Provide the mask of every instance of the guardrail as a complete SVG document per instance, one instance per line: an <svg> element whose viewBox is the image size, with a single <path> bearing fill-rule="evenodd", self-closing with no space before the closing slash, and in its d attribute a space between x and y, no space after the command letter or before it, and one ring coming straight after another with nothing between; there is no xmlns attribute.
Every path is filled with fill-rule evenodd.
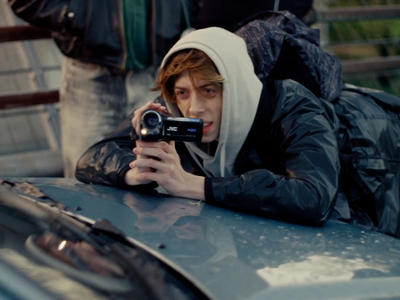
<svg viewBox="0 0 400 300"><path fill-rule="evenodd" d="M374 5L370 6L342 7L316 10L316 22L324 23L339 22L346 22L366 20L393 19L400 18L400 5ZM381 56L382 57L342 60L342 74L346 75L385 71L390 70L400 69L400 56L389 56L385 57ZM388 44L391 42L398 43L400 40L392 41L385 39L366 42L360 41L356 41L331 45L333 47L344 47L358 45L367 45L378 44L383 45Z"/></svg>
<svg viewBox="0 0 400 300"><path fill-rule="evenodd" d="M21 93L5 95L0 95L0 109L28 106L44 104L55 103L59 101L59 94L58 90L50 90L48 91L43 91L27 93ZM0 43L7 42L12 42L30 40L44 39L48 39L52 37L52 33L50 31L36 27L28 25L29 26L24 25L22 26L16 26L0 27Z"/></svg>
<svg viewBox="0 0 400 300"><path fill-rule="evenodd" d="M340 21L350 21L372 19L377 19L400 18L400 5L386 5L382 6L367 6L321 9L316 12L316 22L326 23ZM348 74L381 71L395 69L400 69L400 56L385 57L371 58L359 60L350 60L342 62L342 74ZM24 93L0 96L0 109L12 107L29 106L33 105L55 103L59 101L59 93L56 89L49 91L43 91L31 93ZM12 26L10 27L0 27L0 43L5 42L9 42L40 39L47 39L52 37L52 32L33 26Z"/></svg>
<svg viewBox="0 0 400 300"><path fill-rule="evenodd" d="M0 42L8 42L28 40L43 39L51 38L52 36L51 32L47 30L32 26L22 25L24 26L16 26L0 27Z"/></svg>
<svg viewBox="0 0 400 300"><path fill-rule="evenodd" d="M55 103L59 101L59 94L58 90L53 90L49 91L38 92L26 93L21 93L8 95L4 95L0 96L0 109L11 108L26 106Z"/></svg>
<svg viewBox="0 0 400 300"><path fill-rule="evenodd" d="M368 6L346 7L335 8L323 9L316 11L316 22L323 22L352 21L360 20L377 19L400 18L400 5L375 5L373 6Z"/></svg>
<svg viewBox="0 0 400 300"><path fill-rule="evenodd" d="M342 74L352 74L370 72L376 72L389 70L400 69L400 56L386 56L388 57L365 58L358 60L354 60L342 61Z"/></svg>

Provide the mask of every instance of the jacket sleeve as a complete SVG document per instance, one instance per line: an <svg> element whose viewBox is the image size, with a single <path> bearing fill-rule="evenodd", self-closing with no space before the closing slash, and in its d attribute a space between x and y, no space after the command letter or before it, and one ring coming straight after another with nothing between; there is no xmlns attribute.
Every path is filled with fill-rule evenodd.
<svg viewBox="0 0 400 300"><path fill-rule="evenodd" d="M278 167L279 172L274 172L266 168L255 169L237 176L221 178L207 178L205 185L206 202L214 203L236 209L273 218L316 225L325 222L329 217L335 203L340 166L336 141L337 119L330 104L316 97L301 85L290 80L275 83L277 92L271 122L265 132L260 134L267 135L265 153L257 153L261 160L274 162ZM261 141L264 137L259 137L257 144ZM277 151L269 151L272 147Z"/></svg>
<svg viewBox="0 0 400 300"><path fill-rule="evenodd" d="M63 33L67 32L71 35L79 35L83 34L86 23L87 10L86 5L87 1L75 0L63 0L59 1L49 0L9 0L9 5L17 16L33 25L48 29L54 32Z"/></svg>
<svg viewBox="0 0 400 300"><path fill-rule="evenodd" d="M77 164L75 174L76 179L85 183L93 183L117 186L122 187L128 187L124 182L124 175L129 169L129 163L136 159L136 157L132 152L132 150L135 146L135 142L130 137L130 133L131 127L130 118L128 118L113 132L108 135L105 139L93 145L82 155Z"/></svg>

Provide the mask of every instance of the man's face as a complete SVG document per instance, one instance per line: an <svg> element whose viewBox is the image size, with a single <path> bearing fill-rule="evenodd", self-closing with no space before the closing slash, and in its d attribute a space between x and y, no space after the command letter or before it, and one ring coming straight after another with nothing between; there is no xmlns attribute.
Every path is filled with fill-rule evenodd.
<svg viewBox="0 0 400 300"><path fill-rule="evenodd" d="M222 88L220 85L202 80L195 76L193 76L194 86L187 71L183 71L177 78L174 87L174 91L177 105L184 117L191 118L201 118L203 121L203 132L202 143L208 143L218 139L220 130L222 110Z"/></svg>

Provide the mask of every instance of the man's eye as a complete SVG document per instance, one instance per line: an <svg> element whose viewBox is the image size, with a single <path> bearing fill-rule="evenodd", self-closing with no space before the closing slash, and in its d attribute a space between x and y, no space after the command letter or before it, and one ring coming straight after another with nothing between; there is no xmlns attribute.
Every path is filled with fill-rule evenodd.
<svg viewBox="0 0 400 300"><path fill-rule="evenodd" d="M178 91L176 91L176 96L180 98L184 98L187 97L188 93L186 91L180 90Z"/></svg>
<svg viewBox="0 0 400 300"><path fill-rule="evenodd" d="M205 88L204 90L203 88L203 94L208 95L206 96L211 96L215 94L217 92L213 89L209 88Z"/></svg>

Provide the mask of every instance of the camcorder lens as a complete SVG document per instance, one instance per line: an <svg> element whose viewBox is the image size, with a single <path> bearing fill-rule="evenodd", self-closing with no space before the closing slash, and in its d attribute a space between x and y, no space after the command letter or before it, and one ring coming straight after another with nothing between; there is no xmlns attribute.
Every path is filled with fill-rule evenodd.
<svg viewBox="0 0 400 300"><path fill-rule="evenodd" d="M158 114L154 112L147 112L143 118L144 125L148 128L155 128L159 123L159 119L160 119Z"/></svg>

